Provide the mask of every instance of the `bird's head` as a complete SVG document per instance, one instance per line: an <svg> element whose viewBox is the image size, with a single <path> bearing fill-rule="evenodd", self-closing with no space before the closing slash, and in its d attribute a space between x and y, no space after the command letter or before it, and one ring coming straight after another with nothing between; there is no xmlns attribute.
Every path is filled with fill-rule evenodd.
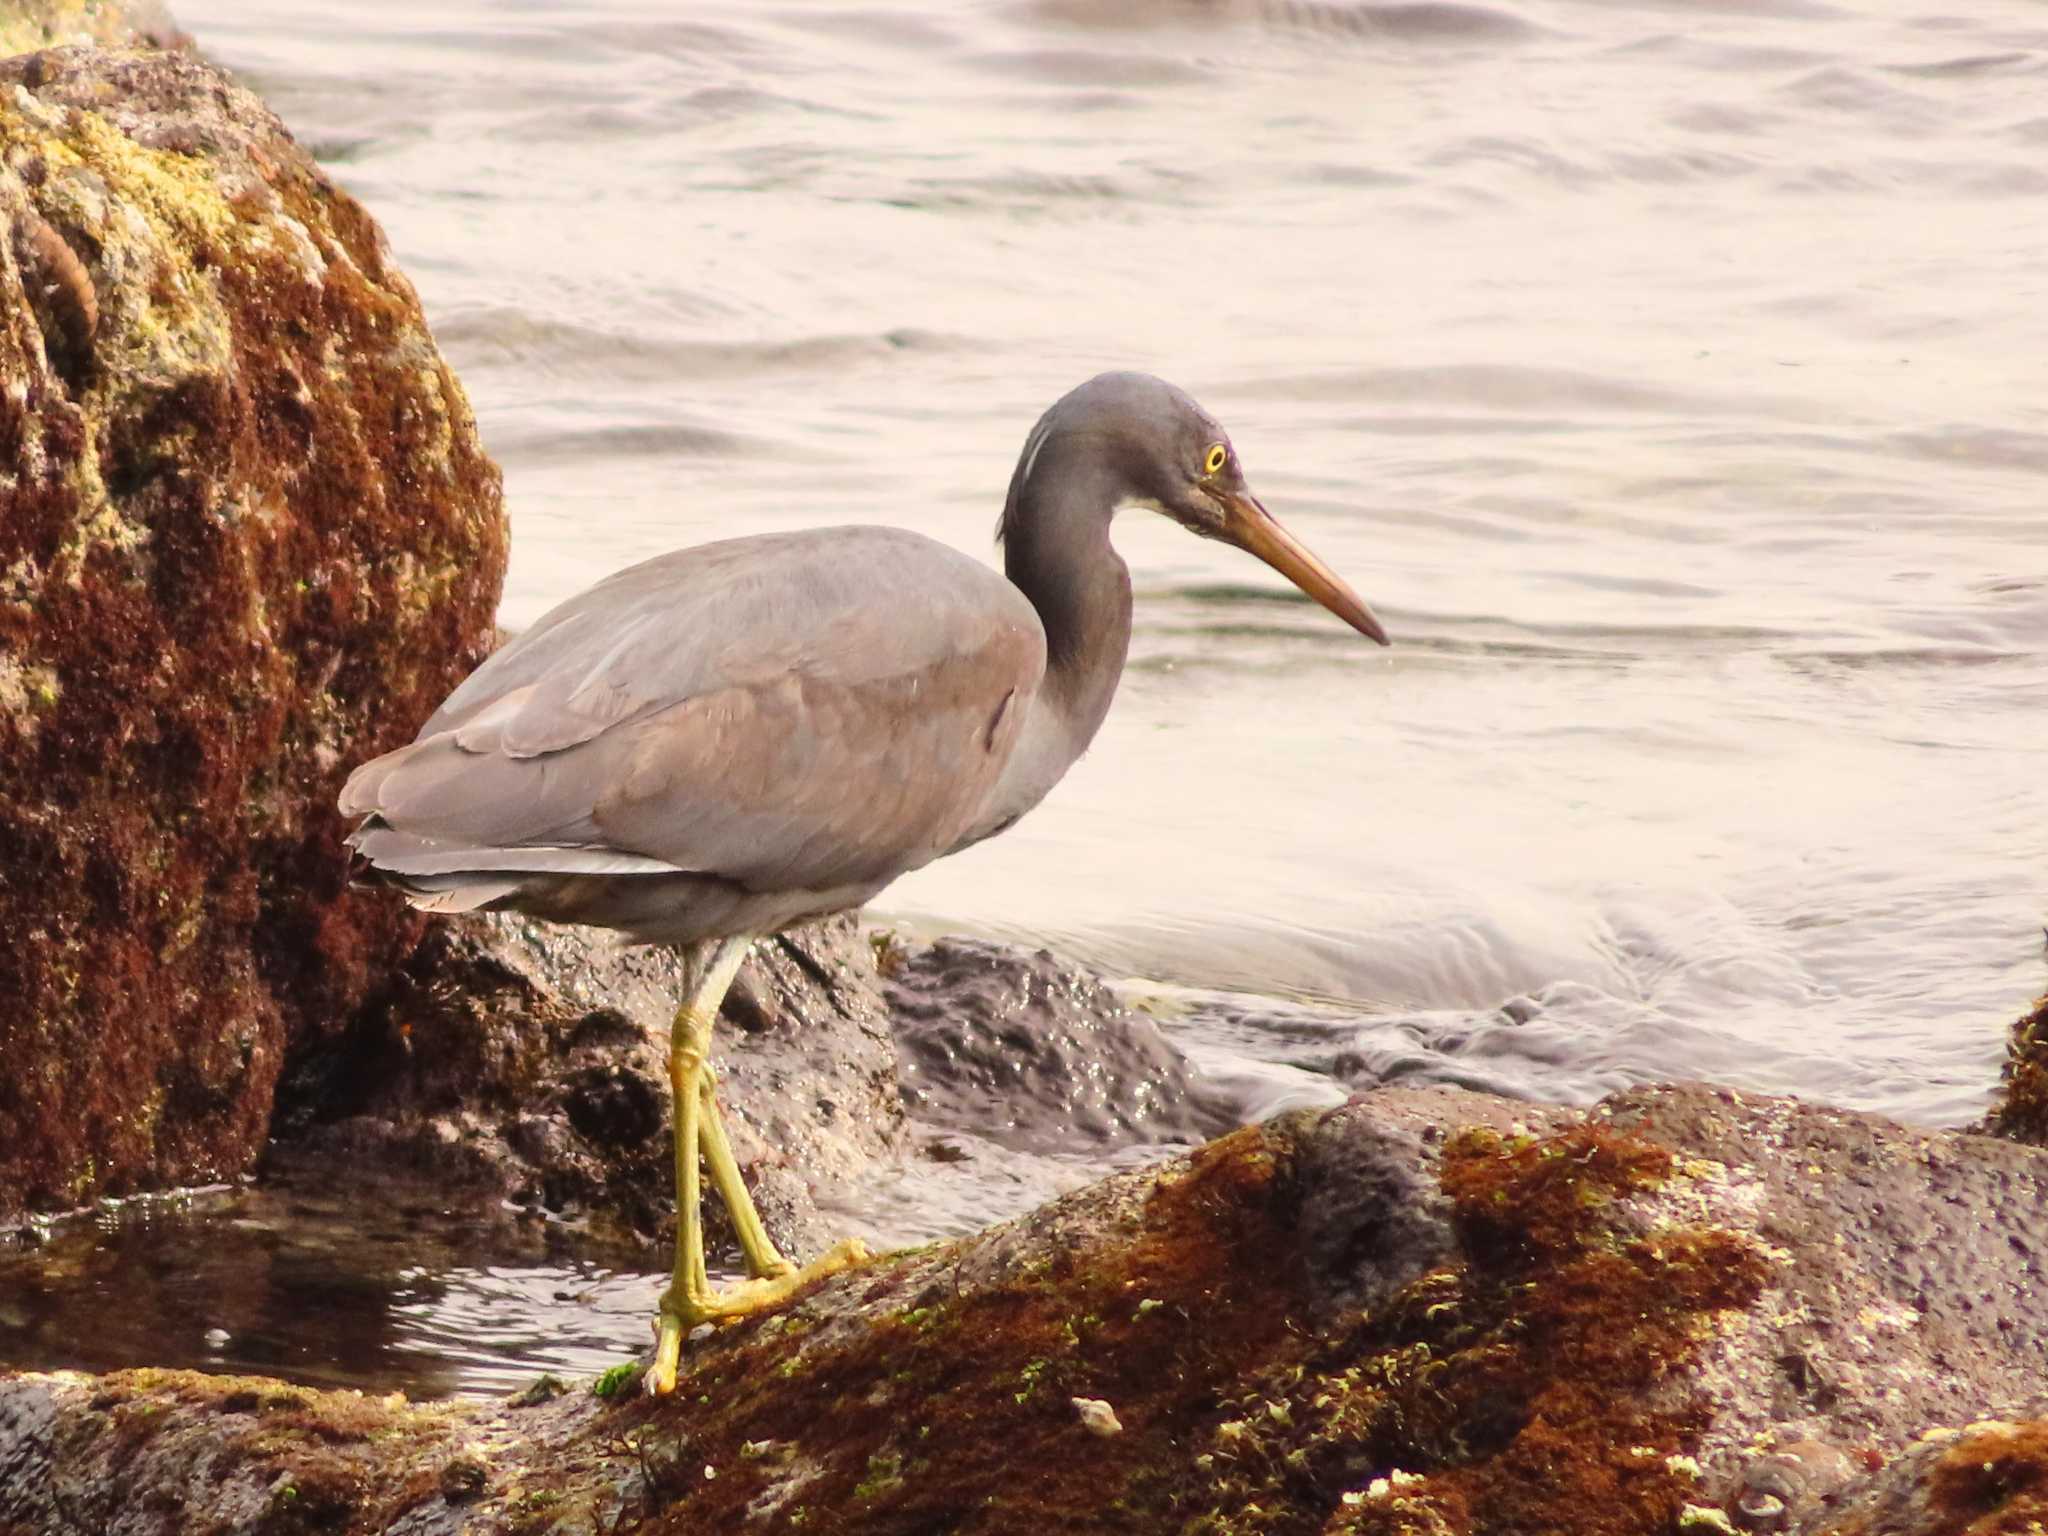
<svg viewBox="0 0 2048 1536"><path fill-rule="evenodd" d="M1196 534L1235 545L1260 559L1356 630L1383 645L1390 643L1385 630L1362 598L1270 515L1248 486L1238 455L1222 426L1183 390L1145 373L1104 373L1071 391L1048 411L1027 441L1012 484L1010 506L1015 509L1043 458L1063 459L1065 450L1080 449L1111 478L1114 505L1143 507L1163 513Z"/></svg>

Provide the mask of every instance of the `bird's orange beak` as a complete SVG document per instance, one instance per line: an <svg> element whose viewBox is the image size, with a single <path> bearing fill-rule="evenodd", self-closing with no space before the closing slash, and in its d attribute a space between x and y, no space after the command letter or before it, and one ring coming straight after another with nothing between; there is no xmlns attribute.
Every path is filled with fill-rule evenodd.
<svg viewBox="0 0 2048 1536"><path fill-rule="evenodd" d="M1391 643L1385 630L1363 599L1269 514L1259 501L1247 492L1217 492L1226 514L1222 537L1260 559L1287 578L1296 587L1358 631L1383 646Z"/></svg>

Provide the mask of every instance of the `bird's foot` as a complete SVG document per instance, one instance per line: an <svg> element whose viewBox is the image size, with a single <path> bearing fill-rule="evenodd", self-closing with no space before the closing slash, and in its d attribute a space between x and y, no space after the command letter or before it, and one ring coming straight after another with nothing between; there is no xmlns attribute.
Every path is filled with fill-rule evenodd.
<svg viewBox="0 0 2048 1536"><path fill-rule="evenodd" d="M781 1261L781 1272L758 1276L715 1291L708 1287L671 1285L660 1299L655 1357L643 1381L648 1394L667 1397L676 1385L682 1339L693 1329L704 1323L724 1324L774 1309L811 1283L858 1266L873 1257L865 1243L854 1237L842 1241L802 1268Z"/></svg>

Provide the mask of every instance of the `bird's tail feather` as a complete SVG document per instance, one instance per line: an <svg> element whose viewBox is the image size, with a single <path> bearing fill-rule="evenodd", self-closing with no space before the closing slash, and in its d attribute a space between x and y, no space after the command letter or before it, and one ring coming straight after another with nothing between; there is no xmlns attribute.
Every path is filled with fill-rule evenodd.
<svg viewBox="0 0 2048 1536"><path fill-rule="evenodd" d="M487 909L519 893L530 880L580 875L672 875L682 872L664 861L616 850L566 847L496 847L456 846L398 830L373 813L347 839L352 853L350 877L353 884L398 889L414 907L443 914Z"/></svg>

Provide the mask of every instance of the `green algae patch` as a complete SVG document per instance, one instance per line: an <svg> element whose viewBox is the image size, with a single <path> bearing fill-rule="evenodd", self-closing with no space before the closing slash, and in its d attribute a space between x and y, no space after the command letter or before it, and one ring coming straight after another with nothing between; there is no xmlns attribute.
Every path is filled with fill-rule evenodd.
<svg viewBox="0 0 2048 1536"><path fill-rule="evenodd" d="M593 1380L590 1387L592 1395L602 1399L608 1399L620 1396L638 1388L645 1369L639 1362L628 1362L610 1367Z"/></svg>

